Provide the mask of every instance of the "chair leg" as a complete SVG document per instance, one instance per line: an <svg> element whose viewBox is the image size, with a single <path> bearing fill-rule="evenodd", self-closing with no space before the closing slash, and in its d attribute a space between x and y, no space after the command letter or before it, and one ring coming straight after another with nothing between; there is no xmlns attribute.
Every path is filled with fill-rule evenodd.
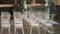
<svg viewBox="0 0 60 34"><path fill-rule="evenodd" d="M40 34L40 30L38 25L38 34Z"/></svg>
<svg viewBox="0 0 60 34"><path fill-rule="evenodd" d="M10 27L7 29L9 30L9 34L10 34Z"/></svg>
<svg viewBox="0 0 60 34"><path fill-rule="evenodd" d="M24 34L24 28L22 26L22 33Z"/></svg>
<svg viewBox="0 0 60 34"><path fill-rule="evenodd" d="M15 34L15 27L14 29L14 34Z"/></svg>
<svg viewBox="0 0 60 34"><path fill-rule="evenodd" d="M31 25L30 34L32 34L32 27Z"/></svg>
<svg viewBox="0 0 60 34"><path fill-rule="evenodd" d="M1 34L2 34L3 28L1 26Z"/></svg>
<svg viewBox="0 0 60 34"><path fill-rule="evenodd" d="M30 25L28 25L28 33L30 30Z"/></svg>
<svg viewBox="0 0 60 34"><path fill-rule="evenodd" d="M27 27L27 22L26 24L26 29Z"/></svg>
<svg viewBox="0 0 60 34"><path fill-rule="evenodd" d="M44 29L44 33L47 34L45 30Z"/></svg>
<svg viewBox="0 0 60 34"><path fill-rule="evenodd" d="M52 28L53 34L54 34L54 30L52 26Z"/></svg>
<svg viewBox="0 0 60 34"><path fill-rule="evenodd" d="M16 34L16 28L14 28L14 34Z"/></svg>

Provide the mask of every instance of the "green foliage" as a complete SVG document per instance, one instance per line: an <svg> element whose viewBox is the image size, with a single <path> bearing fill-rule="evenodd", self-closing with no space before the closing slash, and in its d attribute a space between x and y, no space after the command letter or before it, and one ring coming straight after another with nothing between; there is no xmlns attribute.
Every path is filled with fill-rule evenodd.
<svg viewBox="0 0 60 34"><path fill-rule="evenodd" d="M54 0L49 0L48 4L50 4L46 7L44 8L46 9L50 8L53 1Z"/></svg>
<svg viewBox="0 0 60 34"><path fill-rule="evenodd" d="M50 8L53 1L54 0L49 0L48 5L49 3L49 5L45 7L46 6L41 6L39 11L41 12L42 10L42 13L45 9L45 12L48 12L47 8L48 10Z"/></svg>
<svg viewBox="0 0 60 34"><path fill-rule="evenodd" d="M31 6L28 6L27 11L32 11L32 10Z"/></svg>
<svg viewBox="0 0 60 34"><path fill-rule="evenodd" d="M19 11L23 12L24 8L24 1L26 0L20 0L19 3L20 1L19 5L20 3L19 10Z"/></svg>

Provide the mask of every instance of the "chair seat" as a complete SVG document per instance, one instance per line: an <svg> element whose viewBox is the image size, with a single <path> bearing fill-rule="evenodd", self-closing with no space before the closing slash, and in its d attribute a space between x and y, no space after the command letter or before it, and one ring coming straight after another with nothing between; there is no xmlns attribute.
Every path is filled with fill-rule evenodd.
<svg viewBox="0 0 60 34"><path fill-rule="evenodd" d="M30 23L36 23L36 21L30 20Z"/></svg>
<svg viewBox="0 0 60 34"><path fill-rule="evenodd" d="M39 26L39 24L37 23L33 24L35 23L32 23L31 26Z"/></svg>
<svg viewBox="0 0 60 34"><path fill-rule="evenodd" d="M38 25L40 24L35 21L30 20L30 25L33 26L40 26Z"/></svg>
<svg viewBox="0 0 60 34"><path fill-rule="evenodd" d="M10 25L0 25L5 28L11 27L10 26Z"/></svg>
<svg viewBox="0 0 60 34"><path fill-rule="evenodd" d="M16 24L15 27L23 27L23 24Z"/></svg>
<svg viewBox="0 0 60 34"><path fill-rule="evenodd" d="M6 28L10 27L9 22L9 20L7 19L2 19L1 22L1 26L5 28L6 26Z"/></svg>
<svg viewBox="0 0 60 34"><path fill-rule="evenodd" d="M48 23L44 24L49 27L50 26L52 26L52 24Z"/></svg>
<svg viewBox="0 0 60 34"><path fill-rule="evenodd" d="M53 25L49 23L42 22L42 24L48 27L51 27Z"/></svg>
<svg viewBox="0 0 60 34"><path fill-rule="evenodd" d="M44 23L46 22L42 20L40 22Z"/></svg>

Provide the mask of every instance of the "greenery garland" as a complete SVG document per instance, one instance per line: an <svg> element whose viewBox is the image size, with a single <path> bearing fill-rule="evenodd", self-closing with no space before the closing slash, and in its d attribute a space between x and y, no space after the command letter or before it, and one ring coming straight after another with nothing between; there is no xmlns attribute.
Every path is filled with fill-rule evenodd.
<svg viewBox="0 0 60 34"><path fill-rule="evenodd" d="M44 10L46 10L51 7L51 5L53 2L53 0L49 0L48 4L50 4L44 8L47 8Z"/></svg>
<svg viewBox="0 0 60 34"><path fill-rule="evenodd" d="M24 9L24 1L26 0L20 0L20 5L19 9L22 13Z"/></svg>
<svg viewBox="0 0 60 34"><path fill-rule="evenodd" d="M46 10L51 7L51 5L53 1L54 0L49 0L48 5L49 3L49 5L45 7L46 6L41 6L40 9L42 11ZM24 1L27 1L25 0L20 0L20 5L19 10L22 11L24 10ZM30 7L28 8L31 10L32 10Z"/></svg>
<svg viewBox="0 0 60 34"><path fill-rule="evenodd" d="M53 0L47 0L50 1L46 3L48 3L48 6L40 6L40 10L38 11L43 12L45 11L48 12L48 10L51 6L53 2Z"/></svg>

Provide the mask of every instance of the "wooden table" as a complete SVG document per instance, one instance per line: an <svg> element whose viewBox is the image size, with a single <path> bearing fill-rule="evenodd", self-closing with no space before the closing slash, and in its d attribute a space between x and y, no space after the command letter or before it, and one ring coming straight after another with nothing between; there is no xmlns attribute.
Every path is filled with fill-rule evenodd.
<svg viewBox="0 0 60 34"><path fill-rule="evenodd" d="M13 4L0 4L0 8L2 8L5 7L3 8L9 7L13 7Z"/></svg>
<svg viewBox="0 0 60 34"><path fill-rule="evenodd" d="M44 4L27 4L27 6L44 6Z"/></svg>

